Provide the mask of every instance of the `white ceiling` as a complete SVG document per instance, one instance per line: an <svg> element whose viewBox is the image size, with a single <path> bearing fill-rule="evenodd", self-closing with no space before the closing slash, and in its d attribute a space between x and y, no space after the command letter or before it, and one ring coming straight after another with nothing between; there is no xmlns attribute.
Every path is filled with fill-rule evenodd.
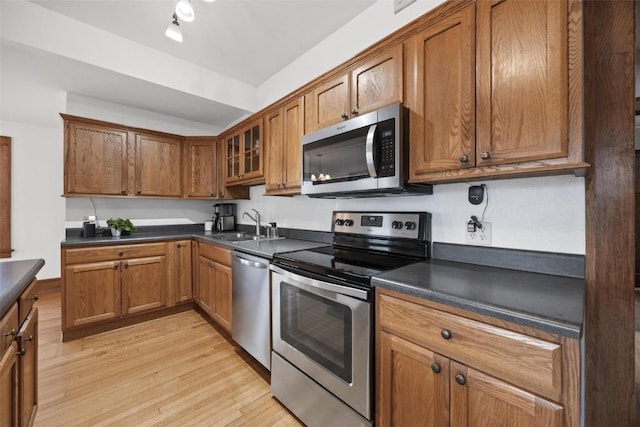
<svg viewBox="0 0 640 427"><path fill-rule="evenodd" d="M196 14L194 22L180 24L184 38L183 43L177 43L164 36L164 31L171 20L176 0L29 0L32 4L115 35L243 83L251 87L257 87L373 4L377 0L220 0L210 3L199 0L191 0ZM28 69L34 79L40 78L68 92L153 111L222 128L250 112L238 107L159 85L93 65L80 62L55 53L39 51L3 38L2 43L2 72L7 75L23 72ZM17 0L0 0L5 10L7 3Z"/></svg>

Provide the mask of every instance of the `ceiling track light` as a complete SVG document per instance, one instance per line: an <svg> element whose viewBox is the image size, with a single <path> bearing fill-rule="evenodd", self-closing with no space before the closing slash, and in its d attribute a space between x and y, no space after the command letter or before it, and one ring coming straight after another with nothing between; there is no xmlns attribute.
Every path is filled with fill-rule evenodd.
<svg viewBox="0 0 640 427"><path fill-rule="evenodd" d="M195 16L194 10L192 4L191 6L190 0L179 0L176 5L175 11L178 17L186 22L191 22L194 20Z"/></svg>
<svg viewBox="0 0 640 427"><path fill-rule="evenodd" d="M165 35L169 38L177 42L182 42L183 38L176 13L173 13L173 21L169 25L165 31Z"/></svg>

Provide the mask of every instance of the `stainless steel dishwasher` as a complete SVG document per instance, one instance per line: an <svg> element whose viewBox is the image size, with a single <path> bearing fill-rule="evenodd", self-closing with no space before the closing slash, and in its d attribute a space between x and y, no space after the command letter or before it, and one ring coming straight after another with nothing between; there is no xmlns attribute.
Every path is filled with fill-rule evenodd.
<svg viewBox="0 0 640 427"><path fill-rule="evenodd" d="M269 260L233 250L232 255L232 338L244 349L269 370L271 365L270 301L270 279Z"/></svg>

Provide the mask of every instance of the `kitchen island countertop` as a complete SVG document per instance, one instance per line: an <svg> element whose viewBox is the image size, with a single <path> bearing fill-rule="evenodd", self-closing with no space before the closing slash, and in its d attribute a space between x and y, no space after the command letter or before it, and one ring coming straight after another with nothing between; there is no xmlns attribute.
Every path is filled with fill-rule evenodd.
<svg viewBox="0 0 640 427"><path fill-rule="evenodd" d="M40 270L45 263L43 259L29 259L31 260L8 261L0 262L0 316L3 316L11 306L20 296Z"/></svg>

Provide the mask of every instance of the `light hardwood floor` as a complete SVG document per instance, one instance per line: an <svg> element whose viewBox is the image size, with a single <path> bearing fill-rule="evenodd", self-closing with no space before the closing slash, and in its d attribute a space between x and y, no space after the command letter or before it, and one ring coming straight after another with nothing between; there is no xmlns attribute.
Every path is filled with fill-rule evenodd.
<svg viewBox="0 0 640 427"><path fill-rule="evenodd" d="M37 304L39 311L39 402L35 426L171 426L300 426L299 422L273 398L270 392L266 371L245 353L233 345L197 313L190 311L66 343L61 343L60 320L60 293L53 293L41 297Z"/></svg>

